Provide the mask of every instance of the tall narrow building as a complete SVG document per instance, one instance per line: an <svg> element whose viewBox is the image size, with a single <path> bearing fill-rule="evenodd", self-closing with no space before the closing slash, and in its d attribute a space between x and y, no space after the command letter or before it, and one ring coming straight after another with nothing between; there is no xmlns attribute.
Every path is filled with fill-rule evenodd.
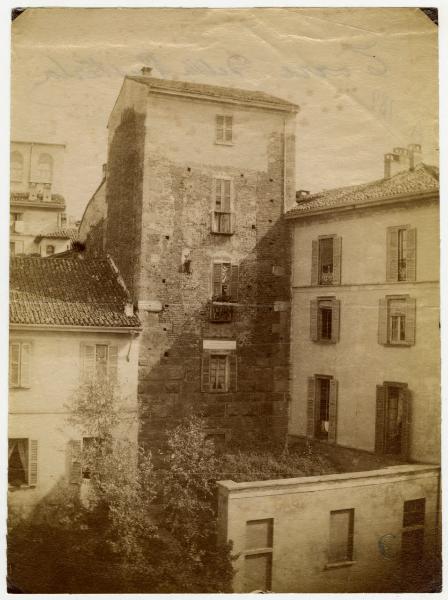
<svg viewBox="0 0 448 600"><path fill-rule="evenodd" d="M290 242L283 218L284 208L295 201L295 125L296 105L261 92L152 78L150 68L143 68L141 76L126 76L110 118L104 213L100 219L101 203L86 210L85 220L95 214L91 228L86 221L81 226L89 249L102 248L113 257L139 310L143 326L139 365L139 397L147 413L141 436L154 447L162 443L165 430L190 413L205 416L210 436L220 445L232 440L251 440L285 436L287 429L289 358Z"/></svg>

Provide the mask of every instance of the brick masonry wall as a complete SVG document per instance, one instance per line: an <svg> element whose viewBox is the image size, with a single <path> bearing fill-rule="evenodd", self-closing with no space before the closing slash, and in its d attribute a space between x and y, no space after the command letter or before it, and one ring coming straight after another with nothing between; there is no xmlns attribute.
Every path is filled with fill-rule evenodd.
<svg viewBox="0 0 448 600"><path fill-rule="evenodd" d="M113 257L136 300L159 300L162 306L160 313L140 310L143 329L140 346L139 371L139 398L145 416L140 437L153 448L163 446L166 431L192 412L204 417L210 430L222 432L237 441L286 437L289 394L289 358L290 242L289 231L283 220L284 194L294 194L294 134L288 134L285 145L281 118L266 111L265 118L271 122L262 152L266 155L265 169L253 169L217 164L213 157L209 163L195 162L193 157L183 156L175 160L164 151L163 145L154 143L149 115L146 124L146 141L142 141L143 121L140 115L128 113L112 137L109 152L107 197L108 209L106 247ZM201 391L201 369L202 343L204 339L233 339L237 345L238 388L235 393L205 393ZM231 323L213 323L208 319L213 259L239 263L239 298ZM213 178L224 175L233 179L234 190L235 232L232 236L211 234L210 219ZM184 272L182 262L187 254L190 261L190 273Z"/></svg>

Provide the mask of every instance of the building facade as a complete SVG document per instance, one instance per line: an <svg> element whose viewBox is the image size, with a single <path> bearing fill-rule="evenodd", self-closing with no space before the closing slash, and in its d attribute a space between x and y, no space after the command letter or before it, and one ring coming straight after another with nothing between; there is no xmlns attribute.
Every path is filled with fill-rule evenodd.
<svg viewBox="0 0 448 600"><path fill-rule="evenodd" d="M36 239L40 234L53 232L58 229L66 227L67 222L65 201L63 195L63 169L65 145L15 141L11 142L10 212L10 255L37 254L44 256L52 254L57 250L55 241L42 245L42 239ZM69 238L65 238L64 251L66 248Z"/></svg>
<svg viewBox="0 0 448 600"><path fill-rule="evenodd" d="M206 417L210 433L219 444L231 438L244 440L254 436L270 437L286 433L289 377L289 240L283 217L284 206L294 201L295 124L296 105L263 93L152 78L148 68L140 77L126 77L109 120L108 160L105 187L106 203L105 226L97 229L103 237L100 243L91 240L90 248L104 247L116 262L138 309L143 326L139 363L139 397L149 412L141 434L153 446L163 443L164 431L192 412Z"/></svg>
<svg viewBox="0 0 448 600"><path fill-rule="evenodd" d="M292 318L292 345L291 350L292 400L289 427L290 434L383 454L397 456L404 460L438 463L440 455L440 392L438 171L417 161L418 146L413 145L406 149L394 149L394 153L385 156L385 178L365 185L338 189L299 198L298 205L287 214L293 231Z"/></svg>
<svg viewBox="0 0 448 600"><path fill-rule="evenodd" d="M137 441L137 388L139 319L134 313L127 292L113 264L109 259L93 260L75 258L50 260L34 257L12 258L10 275L9 406L9 434L8 503L11 510L20 516L25 516L40 503L51 500L66 483L80 485L89 478L80 465L80 454L84 443L90 443L88 431L84 436L69 420L73 397L86 382L103 378L115 386L122 405L123 418L116 432L117 436Z"/></svg>

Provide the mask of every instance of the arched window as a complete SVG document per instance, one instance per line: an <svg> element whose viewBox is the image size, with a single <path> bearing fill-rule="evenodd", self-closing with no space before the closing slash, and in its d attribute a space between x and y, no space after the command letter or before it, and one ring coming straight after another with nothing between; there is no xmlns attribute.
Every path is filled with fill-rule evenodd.
<svg viewBox="0 0 448 600"><path fill-rule="evenodd" d="M38 170L39 180L42 182L52 182L53 161L52 157L48 154L41 154L39 157L38 166Z"/></svg>
<svg viewBox="0 0 448 600"><path fill-rule="evenodd" d="M21 153L13 150L10 157L11 167L11 177L12 181L22 182L23 178L23 157Z"/></svg>
<svg viewBox="0 0 448 600"><path fill-rule="evenodd" d="M46 248L46 255L49 256L54 254L55 253L55 249L54 245L47 245Z"/></svg>

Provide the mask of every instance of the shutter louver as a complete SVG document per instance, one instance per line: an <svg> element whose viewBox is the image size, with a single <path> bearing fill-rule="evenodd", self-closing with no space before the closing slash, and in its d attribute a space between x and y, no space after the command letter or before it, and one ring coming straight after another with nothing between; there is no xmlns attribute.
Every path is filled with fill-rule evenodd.
<svg viewBox="0 0 448 600"><path fill-rule="evenodd" d="M28 483L30 486L34 486L37 484L38 474L38 440L29 440L29 458Z"/></svg>
<svg viewBox="0 0 448 600"><path fill-rule="evenodd" d="M231 268L231 280L230 293L231 299L233 302L237 302L238 300L239 274L239 266L237 265L232 265Z"/></svg>
<svg viewBox="0 0 448 600"><path fill-rule="evenodd" d="M384 345L388 344L388 322L387 299L381 298L379 301L378 329L378 343Z"/></svg>
<svg viewBox="0 0 448 600"><path fill-rule="evenodd" d="M401 445L401 458L404 462L409 460L410 434L411 412L410 390L406 387L400 388L400 397L402 401L402 422Z"/></svg>
<svg viewBox="0 0 448 600"><path fill-rule="evenodd" d="M318 341L319 338L318 333L318 300L314 299L310 301L310 339L313 341Z"/></svg>
<svg viewBox="0 0 448 600"><path fill-rule="evenodd" d="M383 454L384 452L385 423L386 395L386 390L385 386L381 385L376 385L376 409L375 432L375 452L379 454Z"/></svg>
<svg viewBox="0 0 448 600"><path fill-rule="evenodd" d="M312 240L312 249L311 272L311 285L316 286L319 284L319 272L318 274L319 268L319 249L318 240Z"/></svg>
<svg viewBox="0 0 448 600"><path fill-rule="evenodd" d="M231 353L228 357L229 365L229 391L233 392L237 392L237 356L235 353Z"/></svg>
<svg viewBox="0 0 448 600"><path fill-rule="evenodd" d="M386 280L389 282L393 282L398 281L398 227L389 227L387 230L387 248L386 271Z"/></svg>
<svg viewBox="0 0 448 600"><path fill-rule="evenodd" d="M406 281L416 281L416 228L412 228L407 230L407 238L406 261Z"/></svg>
<svg viewBox="0 0 448 600"><path fill-rule="evenodd" d="M81 440L70 440L70 484L81 484L82 480L82 444Z"/></svg>
<svg viewBox="0 0 448 600"><path fill-rule="evenodd" d="M333 237L333 285L337 285L341 283L341 274L342 252L342 238L337 236Z"/></svg>
<svg viewBox="0 0 448 600"><path fill-rule="evenodd" d="M411 345L415 344L416 317L416 299L408 297L406 299L406 306L405 329L405 339L407 344Z"/></svg>
<svg viewBox="0 0 448 600"><path fill-rule="evenodd" d="M9 379L10 385L15 387L20 385L20 344L16 343L10 344L9 363Z"/></svg>
<svg viewBox="0 0 448 600"><path fill-rule="evenodd" d="M338 383L335 379L331 379L329 385L330 385L329 400L329 423L328 438L328 442L332 443L336 443L337 429L337 405L338 387Z"/></svg>
<svg viewBox="0 0 448 600"><path fill-rule="evenodd" d="M82 343L81 346L81 375L83 381L92 381L94 377L95 371L95 346Z"/></svg>
<svg viewBox="0 0 448 600"><path fill-rule="evenodd" d="M31 344L27 343L22 343L21 346L20 369L20 386L26 388L30 388L30 368L31 348Z"/></svg>
<svg viewBox="0 0 448 600"><path fill-rule="evenodd" d="M110 383L117 384L118 376L118 350L117 346L108 346L108 374Z"/></svg>
<svg viewBox="0 0 448 600"><path fill-rule="evenodd" d="M202 357L201 372L201 392L210 392L210 352L204 352Z"/></svg>
<svg viewBox="0 0 448 600"><path fill-rule="evenodd" d="M308 438L313 438L315 434L315 377L307 377L308 384L307 397L307 430L306 434Z"/></svg>
<svg viewBox="0 0 448 600"><path fill-rule="evenodd" d="M340 333L340 300L334 299L332 301L332 319L331 340L334 344L339 341Z"/></svg>
<svg viewBox="0 0 448 600"><path fill-rule="evenodd" d="M217 298L221 297L222 293L222 267L221 263L213 263L213 298Z"/></svg>

